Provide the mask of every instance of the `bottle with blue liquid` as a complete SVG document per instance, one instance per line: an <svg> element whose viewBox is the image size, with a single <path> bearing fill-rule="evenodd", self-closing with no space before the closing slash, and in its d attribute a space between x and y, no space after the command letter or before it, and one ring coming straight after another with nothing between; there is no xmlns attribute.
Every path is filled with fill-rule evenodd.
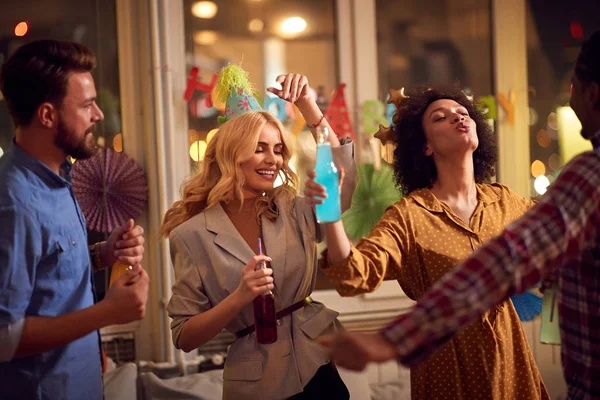
<svg viewBox="0 0 600 400"><path fill-rule="evenodd" d="M327 196L322 204L316 204L316 216L319 223L335 222L341 220L341 206L339 188L339 175L338 170L334 163L333 158L331 145L328 139L330 132L328 128L320 126L317 129L317 154L315 170L317 175L315 181L319 184L325 187Z"/></svg>

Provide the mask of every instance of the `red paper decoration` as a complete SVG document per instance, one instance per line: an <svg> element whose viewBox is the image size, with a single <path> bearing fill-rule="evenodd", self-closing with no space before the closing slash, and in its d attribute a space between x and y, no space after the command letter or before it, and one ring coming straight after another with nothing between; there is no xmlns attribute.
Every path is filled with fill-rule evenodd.
<svg viewBox="0 0 600 400"><path fill-rule="evenodd" d="M338 137L338 138L351 137L354 141L355 137L346 102L344 93L345 83L341 83L336 91L325 115L327 120Z"/></svg>
<svg viewBox="0 0 600 400"><path fill-rule="evenodd" d="M211 93L216 83L218 76L216 73L214 74L210 84L208 85L197 81L199 71L198 67L192 67L188 78L187 83L186 89L184 95L184 99L189 102L193 95L196 90L207 93L205 100L206 107L212 107L212 97Z"/></svg>

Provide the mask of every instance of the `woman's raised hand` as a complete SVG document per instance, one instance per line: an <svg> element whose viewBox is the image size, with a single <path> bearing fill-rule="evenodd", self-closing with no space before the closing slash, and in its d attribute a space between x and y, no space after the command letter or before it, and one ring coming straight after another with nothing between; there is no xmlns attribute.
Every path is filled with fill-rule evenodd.
<svg viewBox="0 0 600 400"><path fill-rule="evenodd" d="M284 100L288 101L294 104L303 101L308 101L312 99L310 88L307 77L300 74L289 73L286 75L280 75L276 78L276 82L280 84L282 88L280 89L272 87L267 88L267 90Z"/></svg>

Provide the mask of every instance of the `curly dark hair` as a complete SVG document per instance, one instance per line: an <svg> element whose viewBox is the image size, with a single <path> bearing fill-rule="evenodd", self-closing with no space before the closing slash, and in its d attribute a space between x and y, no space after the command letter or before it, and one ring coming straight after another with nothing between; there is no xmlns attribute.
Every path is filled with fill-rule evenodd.
<svg viewBox="0 0 600 400"><path fill-rule="evenodd" d="M425 111L430 104L440 99L451 99L465 107L476 124L479 144L473 155L475 182L480 183L487 183L495 173L495 168L498 156L496 142L493 132L482 113L470 99L461 91L457 89L418 88L406 93L409 97L401 102L394 118L395 127L394 132L397 146L394 151L393 167L397 187L405 196L417 189L430 187L437 178L437 171L432 157L424 154L426 139L422 118Z"/></svg>

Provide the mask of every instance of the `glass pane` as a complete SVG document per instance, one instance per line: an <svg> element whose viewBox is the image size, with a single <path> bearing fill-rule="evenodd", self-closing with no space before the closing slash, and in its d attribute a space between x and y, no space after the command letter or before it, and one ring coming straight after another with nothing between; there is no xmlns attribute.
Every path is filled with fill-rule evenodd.
<svg viewBox="0 0 600 400"><path fill-rule="evenodd" d="M44 39L71 40L87 45L97 56L97 67L93 73L98 96L97 101L105 116L105 120L97 128L96 134L99 146L113 146L113 139L121 143L121 114L119 100L119 78L116 22L116 0L3 0L0 16L0 64L4 62L18 47L33 40ZM13 139L15 132L13 124L4 101L0 99L0 147L5 150ZM96 285L98 294L101 299L105 293L106 279L104 272L96 273ZM89 231L89 243L105 240L105 234ZM28 22L25 29L25 24L17 25L21 22ZM16 34L25 33L23 37Z"/></svg>
<svg viewBox="0 0 600 400"><path fill-rule="evenodd" d="M527 5L527 47L530 115L530 158L532 163L530 169L531 193L538 196L544 193L548 185L555 180L563 166L578 153L592 149L591 143L580 136L581 125L569 105L570 85L571 76L583 39L600 28L600 2L593 0L579 0L574 3L562 2L550 2L542 0L528 0Z"/></svg>
<svg viewBox="0 0 600 400"><path fill-rule="evenodd" d="M291 0L269 1L231 1L199 2L192 0L184 0L186 48L188 69L185 78L192 67L199 67L198 81L209 84L213 75L229 63L240 63L249 74L251 81L256 87L261 105L268 87L274 85L276 77L283 73L293 72L306 75L312 88L320 94L323 107L338 83L335 33L334 0L308 0L300 2ZM207 108L205 102L206 93L196 92L188 105L190 160L194 171L202 157L207 135L210 130L218 127L217 117L222 114L222 107ZM286 115L283 122L294 132L294 120L290 115ZM300 32L290 33L295 28ZM205 5L197 9L199 3Z"/></svg>
<svg viewBox="0 0 600 400"><path fill-rule="evenodd" d="M199 2L191 0L184 0L186 47L188 71L194 66L199 68L198 80L208 84L214 74L229 63L240 63L247 72L259 95L259 101L262 106L267 87L273 86L278 75L290 72L303 74L308 77L310 85L315 91L321 111L325 113L332 94L338 84L335 27L334 0L282 0L228 1L200 2L213 4L199 9L193 9ZM218 127L217 117L223 114L223 107L207 108L205 102L206 93L196 92L188 105L190 160L194 172L203 156L208 133ZM293 114L287 112L283 118L284 125L294 134L296 155L291 161L302 183L305 179L304 173L309 165L314 165L314 140L306 127L299 133ZM316 289L333 288L326 278L319 273ZM294 28L300 32L293 33Z"/></svg>
<svg viewBox="0 0 600 400"><path fill-rule="evenodd" d="M390 88L408 87L418 85L436 85L459 84L462 88L471 90L477 96L492 94L492 55L490 13L490 2L478 0L376 0L376 20L380 99L385 99Z"/></svg>

